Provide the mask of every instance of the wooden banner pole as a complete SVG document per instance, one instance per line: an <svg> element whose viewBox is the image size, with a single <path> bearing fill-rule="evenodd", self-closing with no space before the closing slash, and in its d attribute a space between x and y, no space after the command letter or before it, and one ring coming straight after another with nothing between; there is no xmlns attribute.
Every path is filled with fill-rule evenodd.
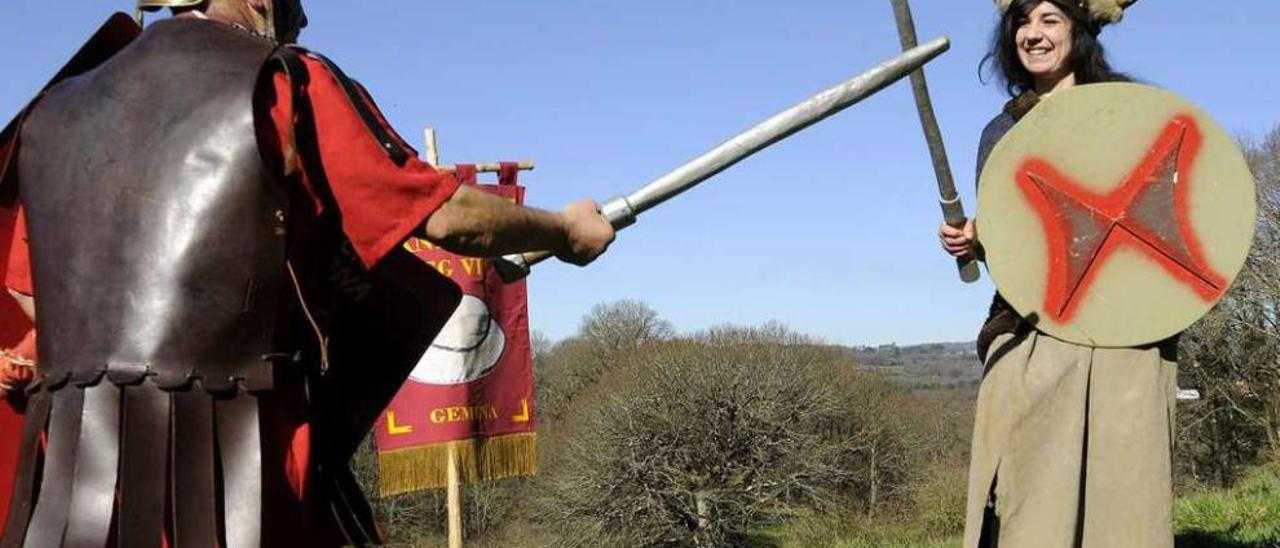
<svg viewBox="0 0 1280 548"><path fill-rule="evenodd" d="M481 163L475 165L477 173L495 173L499 171L501 164L497 163ZM518 169L521 171L530 171L535 169L535 165L531 162L518 162ZM443 171L456 171L456 165L445 165L436 167Z"/></svg>
<svg viewBox="0 0 1280 548"><path fill-rule="evenodd" d="M448 544L449 548L463 548L463 522L462 489L460 474L460 455L456 447L451 447L448 452L447 473ZM424 132L426 162L443 171L456 171L456 165L440 165L437 136L434 128L427 127ZM476 163L476 171L480 173L498 172L502 165L498 163ZM522 171L534 170L533 162L518 162L518 169Z"/></svg>
<svg viewBox="0 0 1280 548"><path fill-rule="evenodd" d="M442 171L456 171L456 165L440 165L436 133L434 128L427 127L424 132L424 136L426 156L426 161L433 166ZM475 164L477 173L494 173L499 172L502 164L490 162ZM535 163L523 161L518 163L518 169L521 171L530 171L535 169Z"/></svg>
<svg viewBox="0 0 1280 548"><path fill-rule="evenodd" d="M458 457L458 452L455 447L448 451L448 472L447 495L448 514L449 548L463 548L463 531L461 490Z"/></svg>
<svg viewBox="0 0 1280 548"><path fill-rule="evenodd" d="M424 132L426 156L426 161L433 166L439 167L439 154L437 146L436 133L434 128L427 127Z"/></svg>
<svg viewBox="0 0 1280 548"><path fill-rule="evenodd" d="M447 452L448 456L447 469L447 502L448 528L448 548L463 548L462 508L460 476L457 447L451 447ZM439 166L439 153L435 129L427 127L424 132L426 158L427 162L434 166Z"/></svg>

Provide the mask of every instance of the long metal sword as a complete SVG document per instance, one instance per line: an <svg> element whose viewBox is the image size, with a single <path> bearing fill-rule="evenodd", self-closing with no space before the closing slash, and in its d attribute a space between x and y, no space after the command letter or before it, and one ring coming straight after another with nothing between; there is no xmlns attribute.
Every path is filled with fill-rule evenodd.
<svg viewBox="0 0 1280 548"><path fill-rule="evenodd" d="M944 222L953 227L962 228L967 220L963 206L957 193L941 133L931 101L923 68L911 73L910 80L919 116L930 153L939 191L941 208L944 215ZM917 47L917 39L912 14L907 0L892 0L902 49L906 51ZM976 281L980 278L980 270L974 259L955 259L961 280L969 284Z"/></svg>
<svg viewBox="0 0 1280 548"><path fill-rule="evenodd" d="M654 180L628 195L610 200L601 206L601 213L618 231L635 223L637 215L662 203L708 179L758 151L845 109L901 79L949 49L950 44L948 38L940 37L921 46L916 47L858 76L843 82L775 115L674 170ZM528 275L532 266L550 257L546 251L510 255L494 260L494 266L504 281L513 281Z"/></svg>

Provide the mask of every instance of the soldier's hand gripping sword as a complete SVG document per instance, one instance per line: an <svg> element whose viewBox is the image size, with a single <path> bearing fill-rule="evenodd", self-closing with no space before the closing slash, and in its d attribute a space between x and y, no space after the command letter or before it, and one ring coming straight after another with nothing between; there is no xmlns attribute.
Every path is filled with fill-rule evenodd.
<svg viewBox="0 0 1280 548"><path fill-rule="evenodd" d="M600 211L617 231L634 224L636 216L697 185L758 151L843 110L899 80L949 49L949 40L942 37L908 51L854 78L847 80L779 113L718 146L686 164L656 179L624 197L617 197L603 204ZM494 260L494 266L504 281L513 281L528 275L531 266L552 256L545 251L510 255Z"/></svg>
<svg viewBox="0 0 1280 548"><path fill-rule="evenodd" d="M940 195L940 203L944 216L944 222L953 227L962 228L967 221L963 206L956 190L941 134L932 105L923 68L911 73L910 80L919 116L930 153ZM917 39L911 11L907 0L892 0L902 49L906 51L917 47ZM968 283L976 282L980 276L980 271L974 258L962 259L956 258L957 266L961 280Z"/></svg>

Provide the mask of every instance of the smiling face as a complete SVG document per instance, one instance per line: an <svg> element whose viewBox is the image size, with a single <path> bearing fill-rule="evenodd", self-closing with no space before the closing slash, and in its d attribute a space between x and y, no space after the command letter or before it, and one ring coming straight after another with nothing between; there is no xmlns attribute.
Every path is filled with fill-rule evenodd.
<svg viewBox="0 0 1280 548"><path fill-rule="evenodd" d="M1072 21L1057 5L1048 1L1042 1L1032 9L1028 15L1019 21L1015 37L1018 57L1022 65L1031 75L1035 81L1037 90L1043 93L1059 88L1063 84L1070 84L1072 72L1069 62L1070 53L1072 49Z"/></svg>

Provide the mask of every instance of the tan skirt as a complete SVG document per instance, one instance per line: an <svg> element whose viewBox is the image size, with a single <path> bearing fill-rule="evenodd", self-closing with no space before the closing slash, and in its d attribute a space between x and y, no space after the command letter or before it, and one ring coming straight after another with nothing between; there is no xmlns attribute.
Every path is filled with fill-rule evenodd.
<svg viewBox="0 0 1280 548"><path fill-rule="evenodd" d="M1162 358L1157 348L1131 349L1096 348L1071 344L1034 331L1019 342L1012 334L998 336L991 348L993 358L978 395L968 490L965 548L979 548L989 504L993 503L996 524L988 524L988 537L998 537L999 548L1169 548L1173 546L1171 469L1176 387L1176 363ZM987 538L984 544L989 547L997 538Z"/></svg>

